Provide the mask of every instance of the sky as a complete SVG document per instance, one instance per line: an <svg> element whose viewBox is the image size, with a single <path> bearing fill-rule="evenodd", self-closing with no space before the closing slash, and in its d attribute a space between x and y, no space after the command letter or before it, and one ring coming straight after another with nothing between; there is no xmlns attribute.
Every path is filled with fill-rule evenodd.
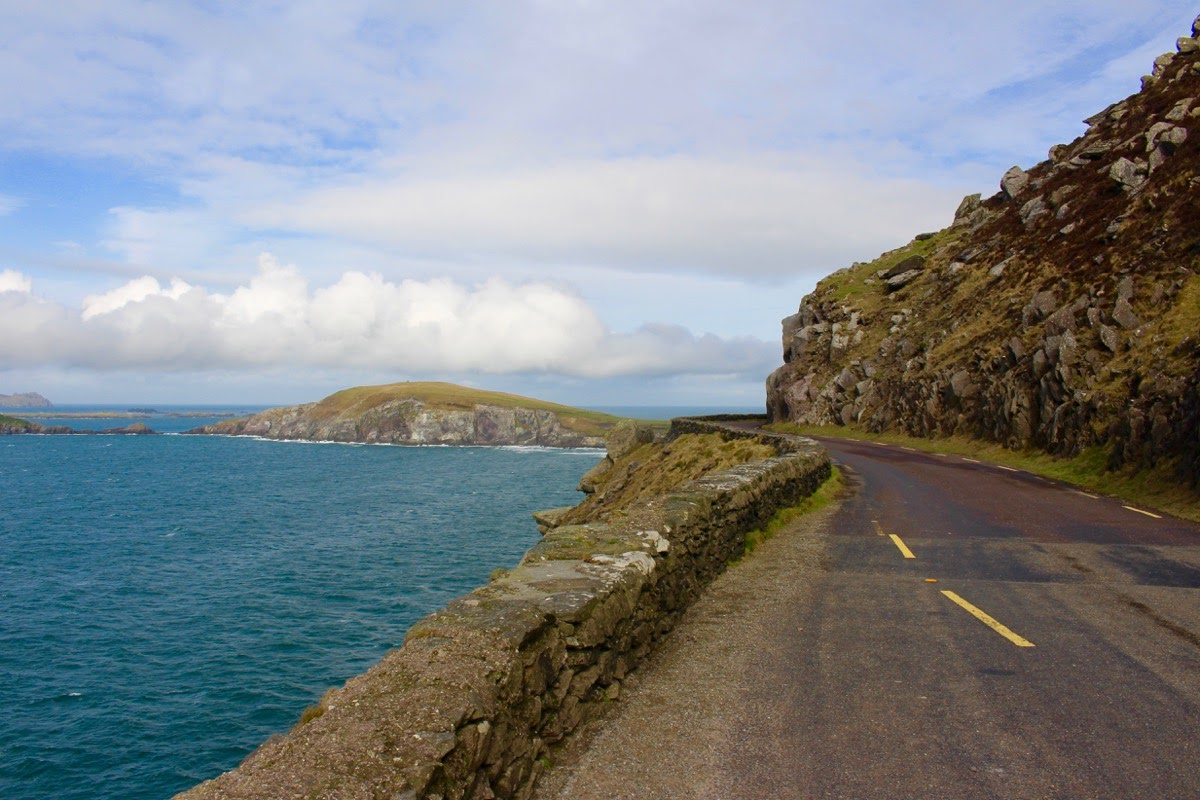
<svg viewBox="0 0 1200 800"><path fill-rule="evenodd" d="M347 386L409 380L446 380L578 405L763 405L765 377L781 363L780 324L822 277L948 225L964 194L993 195L1006 168L1043 161L1050 146L1083 134L1082 119L1137 91L1153 60L1189 32L1198 7L1179 0L947 0L810 2L806 0L540 0L401 2L181 2L0 2L0 393L38 391L57 403L285 404L314 400Z"/></svg>

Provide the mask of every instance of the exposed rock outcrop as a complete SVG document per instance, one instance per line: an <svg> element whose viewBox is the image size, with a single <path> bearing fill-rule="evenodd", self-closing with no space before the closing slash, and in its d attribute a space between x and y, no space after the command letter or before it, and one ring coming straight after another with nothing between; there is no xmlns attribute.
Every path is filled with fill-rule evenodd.
<svg viewBox="0 0 1200 800"><path fill-rule="evenodd" d="M1168 467L1191 485L1200 482L1200 146L1200 48L1190 36L1180 41L1179 52L1157 60L1143 90L1086 120L1089 129L1073 143L1052 147L1049 159L1027 170L1015 167L1004 174L996 196L964 198L949 229L825 278L783 324L783 366L768 379L768 407L773 418L810 424L859 426L872 432L893 429L919 436L963 435L1065 455L1103 446L1111 466ZM906 267L919 257L923 268L913 275Z"/></svg>

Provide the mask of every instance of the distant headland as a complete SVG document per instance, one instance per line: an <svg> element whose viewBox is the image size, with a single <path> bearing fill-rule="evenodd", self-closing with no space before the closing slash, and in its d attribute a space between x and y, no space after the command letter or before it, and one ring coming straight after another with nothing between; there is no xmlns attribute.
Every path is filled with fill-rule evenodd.
<svg viewBox="0 0 1200 800"><path fill-rule="evenodd" d="M187 431L193 434L254 436L273 439L422 445L519 445L557 447L603 447L606 433L620 421L619 417L525 397L434 382L408 382L346 389L314 403L272 409L244 418L225 421Z"/></svg>
<svg viewBox="0 0 1200 800"><path fill-rule="evenodd" d="M5 394L0 394L0 407L9 408L48 408L53 407L53 403L43 396L35 392L29 392L9 395Z"/></svg>

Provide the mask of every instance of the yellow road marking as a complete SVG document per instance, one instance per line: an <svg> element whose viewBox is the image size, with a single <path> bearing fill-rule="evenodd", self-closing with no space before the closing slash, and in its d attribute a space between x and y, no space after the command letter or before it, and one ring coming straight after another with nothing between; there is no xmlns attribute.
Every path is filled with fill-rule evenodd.
<svg viewBox="0 0 1200 800"><path fill-rule="evenodd" d="M885 535L882 529L878 520L872 520L873 525L876 531L878 536L883 536Z"/></svg>
<svg viewBox="0 0 1200 800"><path fill-rule="evenodd" d="M951 591L944 590L940 593L964 609L973 616L1017 646L1022 647L1035 647L1033 643L1020 636L984 612Z"/></svg>
<svg viewBox="0 0 1200 800"><path fill-rule="evenodd" d="M1130 506L1124 506L1125 509L1151 517L1157 519L1161 519L1163 518L1159 515L1143 510Z"/></svg>
<svg viewBox="0 0 1200 800"><path fill-rule="evenodd" d="M905 544L897 534L890 534L889 537L901 552L904 558L909 559L917 558Z"/></svg>

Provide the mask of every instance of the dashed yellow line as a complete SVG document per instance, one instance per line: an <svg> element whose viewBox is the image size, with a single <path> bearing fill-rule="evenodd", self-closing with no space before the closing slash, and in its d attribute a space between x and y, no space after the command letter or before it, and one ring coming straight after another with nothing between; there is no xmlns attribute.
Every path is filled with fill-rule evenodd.
<svg viewBox="0 0 1200 800"><path fill-rule="evenodd" d="M889 534L890 538L900 551L905 559L915 559L916 557L897 534Z"/></svg>
<svg viewBox="0 0 1200 800"><path fill-rule="evenodd" d="M942 594L965 610L984 624L1007 639L1018 647L1036 647L1033 643L1020 636L981 610L951 591L943 590Z"/></svg>
<svg viewBox="0 0 1200 800"><path fill-rule="evenodd" d="M872 523L876 531L877 535L881 537L885 535L878 520L872 520Z"/></svg>
<svg viewBox="0 0 1200 800"><path fill-rule="evenodd" d="M1162 516L1147 511L1130 506L1126 505L1124 508L1131 511L1151 517L1157 519L1162 519Z"/></svg>

